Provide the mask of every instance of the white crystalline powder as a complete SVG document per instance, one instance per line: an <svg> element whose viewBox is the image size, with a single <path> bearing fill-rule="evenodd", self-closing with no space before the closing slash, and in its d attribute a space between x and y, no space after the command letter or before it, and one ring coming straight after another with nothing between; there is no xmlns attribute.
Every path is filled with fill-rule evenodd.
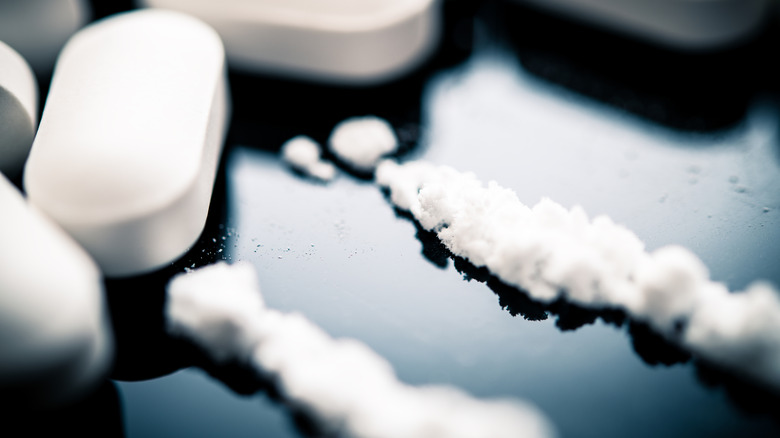
<svg viewBox="0 0 780 438"><path fill-rule="evenodd" d="M333 153L342 160L358 170L369 172L373 171L381 158L396 151L398 147L398 141L391 126L384 119L372 116L350 118L339 123L334 129L329 139L329 144Z"/></svg>
<svg viewBox="0 0 780 438"><path fill-rule="evenodd" d="M174 278L168 286L167 320L169 333L189 339L209 353L218 362L236 360L252 366L260 374L276 378L286 399L347 436L381 438L452 438L551 437L555 435L550 424L536 408L516 400L478 400L455 388L442 386L414 387L398 381L390 364L362 343L351 339L334 339L300 314L287 314L264 307L254 270L249 264L229 265L222 262Z"/></svg>
<svg viewBox="0 0 780 438"><path fill-rule="evenodd" d="M410 211L425 229L434 231L452 253L465 258L478 267L486 267L503 281L525 290L536 300L549 303L562 296L571 302L590 307L614 307L623 309L636 319L645 321L670 340L690 349L694 354L732 369L780 391L780 291L768 284L756 283L743 292L731 293L722 284L711 281L707 269L699 259L684 247L670 246L648 253L636 235L602 215L591 220L579 206L569 210L546 198L533 207L525 206L512 191L492 182L485 185L472 174L420 161L401 165L386 159L376 169L376 182L390 190L391 201L399 208Z"/></svg>
<svg viewBox="0 0 780 438"><path fill-rule="evenodd" d="M322 181L331 181L335 176L336 169L332 163L321 160L321 152L320 147L315 141L308 137L304 136L296 136L283 144L281 150L283 159L294 168L310 176L318 179Z"/></svg>

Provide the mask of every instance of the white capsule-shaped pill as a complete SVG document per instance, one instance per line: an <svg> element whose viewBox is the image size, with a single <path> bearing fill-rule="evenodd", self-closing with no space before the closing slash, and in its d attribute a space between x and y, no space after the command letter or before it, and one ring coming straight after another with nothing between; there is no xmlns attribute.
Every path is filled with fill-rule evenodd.
<svg viewBox="0 0 780 438"><path fill-rule="evenodd" d="M182 11L196 16L212 25L223 38L231 65L248 71L269 72L317 81L343 83L377 83L393 79L411 70L425 59L437 44L440 34L440 2L436 0L228 0L221 1L203 0L138 0L141 5Z"/></svg>
<svg viewBox="0 0 780 438"><path fill-rule="evenodd" d="M5 403L10 397L15 404L54 404L68 401L91 389L107 372L113 353L113 341L104 300L101 275L97 266L87 253L60 228L26 203L21 194L6 178L0 175L0 276L0 397Z"/></svg>
<svg viewBox="0 0 780 438"><path fill-rule="evenodd" d="M176 12L146 10L116 15L86 27L68 42L57 63L38 132L26 166L24 182L30 201L49 215L87 249L107 276L124 276L147 272L168 264L186 252L199 236L205 223L229 113L229 102L223 46L219 37L209 26L194 18Z"/></svg>
<svg viewBox="0 0 780 438"><path fill-rule="evenodd" d="M0 40L0 172L13 179L19 175L23 167L33 141L37 124L37 102L38 90L34 75L28 64L19 54Z"/></svg>
<svg viewBox="0 0 780 438"><path fill-rule="evenodd" d="M43 74L50 73L59 52L70 36L86 24L90 17L91 13L88 0L0 0L0 40L4 41L24 56L36 72Z"/></svg>

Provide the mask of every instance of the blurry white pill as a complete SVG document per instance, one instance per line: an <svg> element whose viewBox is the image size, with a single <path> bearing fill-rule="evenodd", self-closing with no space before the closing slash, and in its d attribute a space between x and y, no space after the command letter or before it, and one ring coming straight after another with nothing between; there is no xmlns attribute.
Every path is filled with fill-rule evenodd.
<svg viewBox="0 0 780 438"><path fill-rule="evenodd" d="M0 399L13 398L14 403L52 403L65 402L88 390L107 372L113 352L113 342L104 301L101 276L95 263L83 249L55 224L27 204L17 189L0 174L0 273L0 385Z"/></svg>
<svg viewBox="0 0 780 438"><path fill-rule="evenodd" d="M311 80L344 83L376 83L392 79L412 69L431 53L439 38L440 2L436 0L228 0L221 1L203 0L138 0L141 5L177 10L195 15L214 26L223 38L231 66L251 71L268 72L299 77Z"/></svg>
<svg viewBox="0 0 780 438"><path fill-rule="evenodd" d="M23 58L9 46L0 41L0 172L11 178L18 176L23 167L33 141L37 124L37 102L38 90L34 75L29 66Z"/></svg>
<svg viewBox="0 0 780 438"><path fill-rule="evenodd" d="M119 276L138 274L164 266L185 253L201 233L205 223L229 113L229 106L223 48L217 33L199 20L176 12L145 10L115 15L89 26L78 33L67 43L58 61L40 125L25 171L24 184L31 202L48 214L81 243L96 260L106 275Z"/></svg>
<svg viewBox="0 0 780 438"><path fill-rule="evenodd" d="M529 3L585 21L675 48L688 49L713 49L735 43L757 30L767 17L772 8L772 0L567 0L515 0Z"/></svg>
<svg viewBox="0 0 780 438"><path fill-rule="evenodd" d="M37 73L47 73L51 71L60 50L70 36L87 23L91 14L88 0L0 0L0 40L4 41L24 56Z"/></svg>

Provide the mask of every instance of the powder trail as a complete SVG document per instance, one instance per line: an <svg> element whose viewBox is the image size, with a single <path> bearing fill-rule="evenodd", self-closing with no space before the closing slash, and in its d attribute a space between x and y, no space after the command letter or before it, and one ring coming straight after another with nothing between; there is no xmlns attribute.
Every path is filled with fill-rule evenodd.
<svg viewBox="0 0 780 438"><path fill-rule="evenodd" d="M688 349L695 355L730 369L780 392L780 291L766 282L755 282L742 292L731 293L723 284L711 281L706 267L692 252L680 246L668 246L649 253L635 234L603 215L590 220L581 207L568 209L546 198L532 207L525 206L512 191L492 181L485 185L472 174L422 161L414 161L402 164L386 159L376 169L376 182L389 190L391 202L398 208L409 211L425 230L433 231L453 254L465 258L478 267L485 267L504 282L525 290L535 300L550 303L561 297L587 308L621 308L634 318L647 323L671 341Z"/></svg>
<svg viewBox="0 0 780 438"><path fill-rule="evenodd" d="M334 339L301 314L285 313L265 307L253 267L244 263L229 265L222 262L173 277L168 287L167 319L169 332L193 342L207 352L216 363L238 361L251 367L261 376L276 379L285 400L321 421L326 428L353 437L398 438L434 438L438 437L489 438L515 437L544 438L556 436L549 421L533 406L517 400L480 400L450 386L411 386L398 381L389 362L355 339Z"/></svg>

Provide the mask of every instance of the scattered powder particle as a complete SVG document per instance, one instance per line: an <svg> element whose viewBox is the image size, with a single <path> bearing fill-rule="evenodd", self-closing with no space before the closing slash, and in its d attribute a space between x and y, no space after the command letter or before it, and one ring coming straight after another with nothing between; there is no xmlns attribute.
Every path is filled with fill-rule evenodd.
<svg viewBox="0 0 780 438"><path fill-rule="evenodd" d="M747 187L740 185L737 186L733 189L738 193L744 193L748 191Z"/></svg>
<svg viewBox="0 0 780 438"><path fill-rule="evenodd" d="M339 123L334 129L329 139L329 144L332 151L338 158L360 171L372 172L382 157L391 154L398 149L398 141L392 128L389 123L382 119L374 116L366 116L347 119Z"/></svg>
<svg viewBox="0 0 780 438"><path fill-rule="evenodd" d="M250 265L218 263L173 278L168 287L167 322L170 333L190 340L208 352L216 363L235 361L246 364L262 376L275 378L286 401L316 417L327 426L352 437L399 438L461 437L465 438L550 437L555 435L549 422L535 407L516 400L479 400L455 388L444 386L410 386L399 381L389 363L365 345L353 339L334 339L302 315L294 313L284 313L265 307L254 270Z"/></svg>
<svg viewBox="0 0 780 438"><path fill-rule="evenodd" d="M620 307L634 318L646 322L672 342L676 342L702 358L715 362L780 391L780 292L768 284L756 283L743 292L731 293L722 284L711 281L707 269L695 255L683 247L670 246L648 253L637 236L604 215L590 220L581 207L568 209L546 198L533 207L525 206L513 192L492 181L485 185L472 174L420 161L400 165L387 159L377 167L376 182L390 190L391 203L410 212L423 228L434 232L452 253L465 258L478 267L486 267L501 280L527 291L534 299L549 303L561 297L585 307Z"/></svg>
<svg viewBox="0 0 780 438"><path fill-rule="evenodd" d="M768 213L770 210L770 208L768 207L763 207L763 211L764 213Z"/></svg>
<svg viewBox="0 0 780 438"><path fill-rule="evenodd" d="M281 149L283 159L292 167L304 173L305 174L323 181L331 181L335 176L336 169L332 164L321 159L321 151L320 147L315 141L308 137L304 136L297 136L284 143Z"/></svg>
<svg viewBox="0 0 780 438"><path fill-rule="evenodd" d="M729 177L729 181L731 184L735 184L738 183L739 179L737 176L733 175Z"/></svg>

